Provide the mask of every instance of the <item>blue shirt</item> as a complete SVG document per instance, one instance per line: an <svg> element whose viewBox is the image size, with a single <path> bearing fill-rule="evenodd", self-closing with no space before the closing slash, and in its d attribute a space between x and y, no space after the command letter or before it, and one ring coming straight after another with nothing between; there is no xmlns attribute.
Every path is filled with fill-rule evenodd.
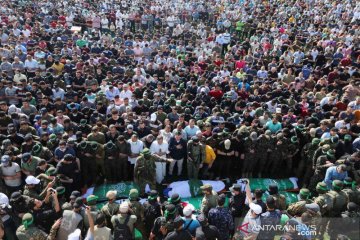
<svg viewBox="0 0 360 240"><path fill-rule="evenodd" d="M327 169L324 181L327 185L328 189L332 189L332 183L334 180L338 180L342 181L348 176L347 171L340 173L336 170L337 166L332 166Z"/></svg>
<svg viewBox="0 0 360 240"><path fill-rule="evenodd" d="M266 123L266 127L273 133L277 133L276 132L282 129L282 127L281 123L277 122L279 123L274 124L273 121L269 121Z"/></svg>
<svg viewBox="0 0 360 240"><path fill-rule="evenodd" d="M194 237L196 229L196 228L200 227L200 222L199 224L198 220L194 219L187 219L183 217L184 222L185 221L183 226L184 228L185 229L189 231Z"/></svg>

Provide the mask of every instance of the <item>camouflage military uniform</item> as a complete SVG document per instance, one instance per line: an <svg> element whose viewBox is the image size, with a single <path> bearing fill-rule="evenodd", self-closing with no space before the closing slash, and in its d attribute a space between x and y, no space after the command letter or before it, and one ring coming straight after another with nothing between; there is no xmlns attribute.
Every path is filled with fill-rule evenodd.
<svg viewBox="0 0 360 240"><path fill-rule="evenodd" d="M343 184L342 182L338 180L334 180L332 184L334 190L329 191L328 193L331 197L333 200L333 208L330 214L331 219L330 217L329 223L327 227L327 231L331 239L336 239L337 235L342 232L342 228L343 226L338 225L337 217L340 217L342 212L346 210L347 202L348 204L348 199L345 193L341 191Z"/></svg>
<svg viewBox="0 0 360 240"><path fill-rule="evenodd" d="M164 159L151 154L149 149L144 149L141 156L137 158L134 169L134 182L139 185L140 193L140 194L144 195L145 191L146 184L149 184L150 188L150 189L155 190L156 188L156 167L155 162L165 162L169 160L165 159Z"/></svg>
<svg viewBox="0 0 360 240"><path fill-rule="evenodd" d="M20 225L16 231L16 235L19 240L51 240L55 239L56 235L56 231L52 230L48 236L45 232L34 226L30 226L29 228L25 229L24 225Z"/></svg>
<svg viewBox="0 0 360 240"><path fill-rule="evenodd" d="M120 164L117 164L117 163L119 159L119 150L114 143L110 142L108 142L108 143L104 145L105 157L104 161L105 171L105 177L108 181L113 182L117 181L116 180L116 176L121 172L119 168L118 168Z"/></svg>
<svg viewBox="0 0 360 240"><path fill-rule="evenodd" d="M119 210L119 204L115 202L109 202L104 205L100 211L105 215L106 223L109 228L113 229L113 224L112 226L111 220L112 216L117 215L117 214Z"/></svg>
<svg viewBox="0 0 360 240"><path fill-rule="evenodd" d="M285 139L282 133L278 133L276 137L275 149L273 153L271 156L273 162L272 171L272 175L274 175L278 174L280 169L284 162L288 154L288 142L286 138Z"/></svg>
<svg viewBox="0 0 360 240"><path fill-rule="evenodd" d="M78 149L77 154L77 156L80 160L82 177L84 184L90 186L95 182L97 175L97 165L95 157L97 151L92 149L91 144L91 142L85 141L81 141L83 142L79 143L77 149Z"/></svg>
<svg viewBox="0 0 360 240"><path fill-rule="evenodd" d="M313 157L315 153L315 152L318 148L319 139L313 139L311 143L307 143L303 148L301 152L301 161L298 168L297 175L299 179L303 178L303 186L306 187L308 186L311 177L314 173L313 162Z"/></svg>
<svg viewBox="0 0 360 240"><path fill-rule="evenodd" d="M291 203L287 209L287 211L288 213L293 216L299 217L304 213L308 210L307 209L305 205L308 204L312 203L312 200L309 199L310 195L310 191L307 189L303 188L302 190L301 188L299 195L301 200L292 204Z"/></svg>
<svg viewBox="0 0 360 240"><path fill-rule="evenodd" d="M33 148L32 155L38 157L47 161L48 162L52 162L54 157L53 153L46 147L44 147L39 144L40 145L35 145ZM38 151L34 151L34 148L36 148L36 146L40 146L40 149Z"/></svg>
<svg viewBox="0 0 360 240"><path fill-rule="evenodd" d="M270 135L265 134L261 134L258 140L258 149L261 149L260 153L258 155L259 162L258 167L258 175L261 179L262 176L261 175L266 169L267 164L268 164L270 152L272 151L274 147L273 142Z"/></svg>
<svg viewBox="0 0 360 240"><path fill-rule="evenodd" d="M328 161L332 160L332 156L325 154L327 155L322 155L318 157L315 167L315 172L310 181L309 185L309 189L312 191L314 191L318 182L322 181L324 179L326 172L326 171L329 166L327 162Z"/></svg>
<svg viewBox="0 0 360 240"><path fill-rule="evenodd" d="M259 146L257 138L257 135L252 132L249 137L245 139L245 157L243 165L242 174L243 177L252 177L252 175L254 168L257 164L259 157ZM252 140L250 136L252 136L257 139Z"/></svg>
<svg viewBox="0 0 360 240"><path fill-rule="evenodd" d="M286 210L287 206L286 201L286 197L282 194L279 193L275 194L270 195L274 198L275 202L275 209L284 210Z"/></svg>
<svg viewBox="0 0 360 240"><path fill-rule="evenodd" d="M326 229L328 223L328 219L333 208L333 200L332 196L328 193L327 185L323 182L319 182L316 187L316 190L319 195L315 198L313 199L314 203L318 204L320 208L320 212L322 217L322 221L321 222L318 226L319 226L317 230L319 234L319 236L323 236L324 233Z"/></svg>
<svg viewBox="0 0 360 240"><path fill-rule="evenodd" d="M210 188L209 191L211 191L211 194L205 194L202 200L201 205L200 211L206 215L207 215L210 209L215 207L217 206L218 194ZM210 187L206 185L202 186L203 187L201 188L205 190L204 186L205 187Z"/></svg>
<svg viewBox="0 0 360 240"><path fill-rule="evenodd" d="M139 199L139 195L137 190L135 189L131 189L129 195L129 203L133 216L134 214L137 218L136 224L136 228L141 232L143 237L148 236L144 223L144 206L138 201Z"/></svg>
<svg viewBox="0 0 360 240"><path fill-rule="evenodd" d="M199 142L197 145L194 144L194 139L188 141L187 148L188 153L187 168L188 178L191 179L196 179L198 178L199 168L201 163L205 160L206 156L206 154L205 145ZM195 140L195 141L199 141L197 140Z"/></svg>

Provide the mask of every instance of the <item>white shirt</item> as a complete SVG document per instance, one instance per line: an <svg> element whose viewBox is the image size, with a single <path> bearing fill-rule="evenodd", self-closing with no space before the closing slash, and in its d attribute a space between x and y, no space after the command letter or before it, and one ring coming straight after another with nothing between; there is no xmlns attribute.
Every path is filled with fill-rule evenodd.
<svg viewBox="0 0 360 240"><path fill-rule="evenodd" d="M169 152L168 148L169 146L167 142L163 140L163 143L161 144L160 145L156 139L151 145L150 148L151 153L157 153L155 154L160 153L164 153L164 152L168 154Z"/></svg>
<svg viewBox="0 0 360 240"><path fill-rule="evenodd" d="M122 90L119 95L120 99L122 99L126 98L131 99L132 95L132 92L129 90L126 91Z"/></svg>
<svg viewBox="0 0 360 240"><path fill-rule="evenodd" d="M28 69L30 72L34 72L39 66L37 61L34 59L33 58L30 62L27 58L27 60L25 60L25 64L24 67Z"/></svg>
<svg viewBox="0 0 360 240"><path fill-rule="evenodd" d="M131 152L134 154L139 154L143 149L143 142L139 140L138 140L135 142L133 142L130 138L128 141L129 145L130 143L131 148ZM134 158L128 157L128 161L132 164L135 164L136 162L137 157Z"/></svg>

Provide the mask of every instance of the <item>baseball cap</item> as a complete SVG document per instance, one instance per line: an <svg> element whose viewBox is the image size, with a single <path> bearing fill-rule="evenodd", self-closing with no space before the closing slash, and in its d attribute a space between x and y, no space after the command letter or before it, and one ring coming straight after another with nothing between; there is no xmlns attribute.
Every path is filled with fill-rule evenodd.
<svg viewBox="0 0 360 240"><path fill-rule="evenodd" d="M29 153L24 153L22 156L22 161L26 163L27 162L30 160L31 156L31 154Z"/></svg>
<svg viewBox="0 0 360 240"><path fill-rule="evenodd" d="M1 162L4 163L6 163L10 161L10 156L8 155L3 155L1 158Z"/></svg>
<svg viewBox="0 0 360 240"><path fill-rule="evenodd" d="M249 206L252 211L256 214L258 215L262 213L262 209L260 205L254 203L250 203Z"/></svg>
<svg viewBox="0 0 360 240"><path fill-rule="evenodd" d="M36 185L40 183L40 180L36 178L33 176L28 176L25 180L26 184L31 185Z"/></svg>

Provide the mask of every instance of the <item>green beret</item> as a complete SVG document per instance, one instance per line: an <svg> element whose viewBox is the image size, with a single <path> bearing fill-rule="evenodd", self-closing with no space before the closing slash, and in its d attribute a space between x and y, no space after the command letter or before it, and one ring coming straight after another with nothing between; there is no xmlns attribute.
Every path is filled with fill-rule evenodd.
<svg viewBox="0 0 360 240"><path fill-rule="evenodd" d="M91 195L87 197L86 200L88 205L95 205L98 199L98 197L94 195Z"/></svg>
<svg viewBox="0 0 360 240"><path fill-rule="evenodd" d="M299 193L302 198L309 198L311 193L310 193L309 189L305 188L301 188Z"/></svg>
<svg viewBox="0 0 360 240"><path fill-rule="evenodd" d="M131 189L129 193L129 199L131 200L135 200L139 197L139 193L137 189Z"/></svg>
<svg viewBox="0 0 360 240"><path fill-rule="evenodd" d="M339 180L334 180L332 183L332 185L335 191L336 190L341 190L343 187L343 182Z"/></svg>
<svg viewBox="0 0 360 240"><path fill-rule="evenodd" d="M85 119L81 119L80 121L80 125L86 125L87 124L87 120Z"/></svg>
<svg viewBox="0 0 360 240"><path fill-rule="evenodd" d="M144 148L141 152L142 155L150 155L151 153L149 149L148 148Z"/></svg>

